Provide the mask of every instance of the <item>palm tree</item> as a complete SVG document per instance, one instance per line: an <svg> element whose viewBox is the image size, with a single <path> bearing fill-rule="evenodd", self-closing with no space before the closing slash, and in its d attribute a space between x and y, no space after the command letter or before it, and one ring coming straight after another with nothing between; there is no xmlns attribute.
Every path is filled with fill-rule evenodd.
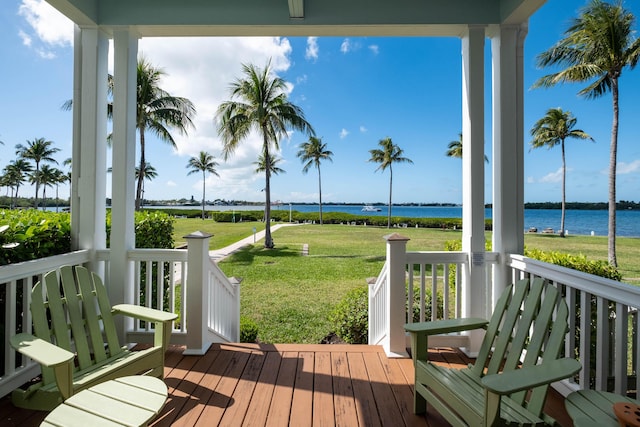
<svg viewBox="0 0 640 427"><path fill-rule="evenodd" d="M560 236L564 238L565 232L565 215L566 193L566 171L565 148L565 140L568 138L587 139L594 140L588 134L579 129L574 129L577 119L568 111L564 111L560 108L552 108L547 111L546 115L536 122L530 132L533 138L531 142L532 148L537 148L546 147L550 149L558 145L561 145L562 167L562 188L561 219Z"/></svg>
<svg viewBox="0 0 640 427"><path fill-rule="evenodd" d="M203 180L202 212L202 219L205 220L206 180L206 173L209 172L219 177L219 175L215 168L219 165L215 160L214 156L204 151L200 151L199 156L190 158L187 167L190 169L187 175L190 175L194 173L202 172Z"/></svg>
<svg viewBox="0 0 640 427"><path fill-rule="evenodd" d="M24 159L18 158L7 165L4 170L8 185L15 189L15 193L12 192L13 200L11 205L14 207L18 197L19 188L27 179L29 175L33 170L33 166Z"/></svg>
<svg viewBox="0 0 640 427"><path fill-rule="evenodd" d="M327 150L327 143L322 143L322 139L311 136L309 140L301 145L297 155L304 164L302 171L306 174L311 167L311 166L315 166L318 172L319 194L319 221L321 225L323 224L322 213L322 200L321 177L320 166L321 160L327 160L332 161L333 153L329 150Z"/></svg>
<svg viewBox="0 0 640 427"><path fill-rule="evenodd" d="M446 152L446 156L451 157L458 158L462 158L463 148L463 136L461 131L459 134L459 139L457 140L450 141L448 145L448 149ZM487 163L489 162L489 158L485 154L484 158Z"/></svg>
<svg viewBox="0 0 640 427"><path fill-rule="evenodd" d="M52 156L60 150L59 148L52 147L53 142L42 138L37 138L32 141L27 141L27 145L25 146L21 144L16 145L16 154L25 159L33 160L35 164L35 175L39 175L40 167L40 162L49 162L59 164ZM35 197L34 206L37 210L38 202L38 197L40 182L39 178L32 181L35 183Z"/></svg>
<svg viewBox="0 0 640 427"><path fill-rule="evenodd" d="M388 228L391 227L392 192L393 173L392 166L393 163L413 163L411 159L403 157L403 150L397 145L392 142L391 138L388 137L379 141L379 145L382 149L375 149L369 150L371 156L369 162L380 163L376 171L381 170L384 172L385 169L389 168L390 174L389 195L388 212Z"/></svg>
<svg viewBox="0 0 640 427"><path fill-rule="evenodd" d="M533 87L550 87L562 83L588 82L588 86L577 93L589 99L598 98L611 91L613 115L610 147L608 197L608 260L613 266L617 266L616 245L616 171L619 116L619 79L625 67L635 68L640 54L640 39L635 39L635 17L623 7L621 0L611 4L598 0L591 0L573 21L565 32L565 37L548 50L540 54L537 59L539 66L565 66L563 70L541 77Z"/></svg>
<svg viewBox="0 0 640 427"><path fill-rule="evenodd" d="M269 161L266 160L263 154L260 154L257 161L252 163L256 166L255 173L262 173L266 171L267 164L269 165L270 171L270 175L278 175L282 173L286 173L286 171L277 165L283 160L280 158L271 156Z"/></svg>
<svg viewBox="0 0 640 427"><path fill-rule="evenodd" d="M287 95L287 83L279 77L272 75L270 61L262 70L251 64L242 64L244 76L231 84L231 94L232 100L224 102L220 105L216 114L218 130L223 142L223 154L225 161L236 150L240 142L246 138L253 130L257 131L262 138L262 154L265 160L265 248L274 248L270 226L270 182L271 170L270 163L272 159L270 153L271 148L279 150L279 141L282 137L286 137L289 129L298 130L311 135L315 134L312 127L305 118L302 109L289 101Z"/></svg>
<svg viewBox="0 0 640 427"><path fill-rule="evenodd" d="M51 187L59 182L61 171L46 164L44 164L39 171L34 172L31 177L31 181L37 184L37 186L41 185L43 189L42 197L43 203L42 211L46 210L46 188Z"/></svg>
<svg viewBox="0 0 640 427"><path fill-rule="evenodd" d="M175 148L177 144L169 131L170 127L175 128L183 135L187 134L187 130L193 127L192 118L195 114L195 108L192 102L185 98L172 96L159 87L160 78L165 74L161 69L153 67L145 58L139 58L137 66L137 110L136 127L139 133L140 143L140 155L139 170L142 170L137 179L136 202L136 210L140 209L145 175L146 158L145 153L146 144L145 136L147 131L154 133L160 140L168 143Z"/></svg>
<svg viewBox="0 0 640 427"><path fill-rule="evenodd" d="M150 164L145 162L141 174L141 170L139 166L136 166L135 171L135 178L139 180L141 176L142 178L150 181L156 178L158 174L155 168ZM141 194L139 208L142 209L144 204L144 181L141 190Z"/></svg>

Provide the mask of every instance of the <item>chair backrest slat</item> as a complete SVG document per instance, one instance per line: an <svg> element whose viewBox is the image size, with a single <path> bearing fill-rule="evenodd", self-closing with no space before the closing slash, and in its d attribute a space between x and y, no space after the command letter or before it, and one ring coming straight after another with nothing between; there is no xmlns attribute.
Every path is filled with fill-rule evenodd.
<svg viewBox="0 0 640 427"><path fill-rule="evenodd" d="M32 291L30 307L33 325L33 334L37 337L52 343L52 333L50 329L47 314L47 308L48 304L45 303L44 292L44 287L42 282L37 282ZM52 368L43 367L42 368L42 380L44 385L55 382L55 375ZM47 274L55 274L55 272L51 272Z"/></svg>
<svg viewBox="0 0 640 427"><path fill-rule="evenodd" d="M45 283L49 312L51 319L51 327L55 340L57 346L69 351L73 351L71 344L70 331L65 308L65 303L60 292L60 287L56 273L45 275L43 279Z"/></svg>
<svg viewBox="0 0 640 427"><path fill-rule="evenodd" d="M93 364L90 350L87 339L87 333L85 329L85 322L83 317L81 300L78 295L78 290L74 279L72 267L67 266L60 268L60 279L65 296L69 323L70 328L77 355L79 369L85 369Z"/></svg>
<svg viewBox="0 0 640 427"><path fill-rule="evenodd" d="M77 267L76 272L81 283L85 281L90 284L95 293L102 320L103 331L106 339L109 357L114 356L124 351L119 342L112 313L111 304L105 287L100 277L96 274L83 267Z"/></svg>

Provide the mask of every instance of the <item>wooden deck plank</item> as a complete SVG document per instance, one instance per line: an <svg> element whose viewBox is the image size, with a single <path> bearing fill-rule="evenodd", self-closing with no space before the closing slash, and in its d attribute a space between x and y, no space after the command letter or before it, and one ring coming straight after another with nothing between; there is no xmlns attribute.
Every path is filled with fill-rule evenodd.
<svg viewBox="0 0 640 427"><path fill-rule="evenodd" d="M335 426L335 419L333 399L333 392L331 355L328 351L316 353L314 367L313 412L313 427Z"/></svg>
<svg viewBox="0 0 640 427"><path fill-rule="evenodd" d="M349 427L357 425L357 416L355 406L354 396L351 377L348 364L348 360L345 352L332 352L331 356L333 387L335 422L335 426L345 426Z"/></svg>
<svg viewBox="0 0 640 427"><path fill-rule="evenodd" d="M255 398L251 399L246 415L242 424L249 427L258 426L263 426L267 424L267 418L272 400L272 398L282 359L282 355L277 352L268 352L260 373L254 392Z"/></svg>
<svg viewBox="0 0 640 427"><path fill-rule="evenodd" d="M226 409L232 402L232 395L243 371L245 366L249 359L250 353L231 352L231 357L225 371L221 374L215 373L211 378L212 381L217 383L215 387L210 389L213 391L202 409L202 411L194 425L199 426L207 426L218 425L223 416ZM203 381L208 379L210 375L206 374ZM226 350L221 353L226 353Z"/></svg>
<svg viewBox="0 0 640 427"><path fill-rule="evenodd" d="M250 405L256 386L256 384L262 370L266 357L265 353L252 353L232 394L232 400L233 404L227 407L221 420L221 425L233 427L234 426L241 426ZM258 400L264 397L259 395Z"/></svg>
<svg viewBox="0 0 640 427"><path fill-rule="evenodd" d="M285 427L289 425L289 420L291 412L291 403L293 400L293 393L298 363L298 352L283 352L282 358L271 401L269 411L265 425L267 427Z"/></svg>
<svg viewBox="0 0 640 427"><path fill-rule="evenodd" d="M195 361L190 372L185 376L181 378L174 378L172 374L164 380L170 388L170 394L167 403L161 412L156 422L156 427L162 427L169 426L189 413L191 409L195 408L202 397L202 388L199 388L199 384L205 375L210 369L220 355L220 351L210 351L201 357L193 356L186 356L183 358Z"/></svg>
<svg viewBox="0 0 640 427"><path fill-rule="evenodd" d="M384 405L378 405L378 412L383 426L389 426L398 425L402 417L399 409L395 402L395 397L388 382L385 370L380 361L378 354L374 353L364 353L363 357L367 371L369 375L374 396L377 402L388 402Z"/></svg>
<svg viewBox="0 0 640 427"><path fill-rule="evenodd" d="M352 352L347 354L354 392L356 397L355 401L358 420L358 425L364 427L377 427L381 425L375 400L363 358L361 353Z"/></svg>
<svg viewBox="0 0 640 427"><path fill-rule="evenodd" d="M214 344L204 356L183 356L184 347L170 346L165 359L166 382L170 393L165 407L151 425L155 427L200 425L207 426L227 425L316 427L325 425L379 427L414 426L443 427L449 424L429 405L426 417L412 415L413 383L414 369L411 359L387 359L379 346L317 345ZM16 408L11 404L9 395L0 400L0 426L38 426L47 413ZM430 349L430 355L440 362L455 367L464 367L470 361L457 349ZM566 414L561 396L552 391L548 402L549 412L563 426L571 426L571 421Z"/></svg>
<svg viewBox="0 0 640 427"><path fill-rule="evenodd" d="M296 373L295 385L291 409L290 426L308 427L312 426L313 402L314 370L314 365L315 353L308 351L299 352L299 358Z"/></svg>
<svg viewBox="0 0 640 427"><path fill-rule="evenodd" d="M398 359L388 359L387 363L383 363L387 370L387 375L393 393L395 397L403 420L406 426L416 427L420 426L422 427L427 426L427 421L425 417L413 414L413 388L406 379L401 367ZM410 383L413 384L413 378ZM382 355L385 359L387 357Z"/></svg>

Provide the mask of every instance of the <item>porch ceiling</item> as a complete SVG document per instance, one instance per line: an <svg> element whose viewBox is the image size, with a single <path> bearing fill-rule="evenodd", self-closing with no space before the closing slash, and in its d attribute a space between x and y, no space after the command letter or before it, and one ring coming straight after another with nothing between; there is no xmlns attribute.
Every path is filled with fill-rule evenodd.
<svg viewBox="0 0 640 427"><path fill-rule="evenodd" d="M406 35L460 36L468 25L518 24L527 20L546 0L46 0L80 26L99 26L109 32L116 26L135 26L141 37L160 36L256 36L260 35L297 36L358 35Z"/></svg>

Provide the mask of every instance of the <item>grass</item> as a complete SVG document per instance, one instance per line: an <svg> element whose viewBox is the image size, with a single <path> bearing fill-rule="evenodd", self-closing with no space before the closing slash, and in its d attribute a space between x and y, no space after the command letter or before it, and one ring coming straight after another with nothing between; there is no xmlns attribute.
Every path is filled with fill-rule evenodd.
<svg viewBox="0 0 640 427"><path fill-rule="evenodd" d="M255 320L259 327L259 341L271 343L317 343L333 330L328 318L331 311L347 292L356 287L366 286L366 279L377 276L384 262L386 247L383 236L395 231L410 238L406 249L410 251L425 250L442 251L447 240L459 240L463 234L459 231L434 229L413 229L389 230L385 228L337 225L303 225L282 228L274 233L275 250L262 249L262 242L247 247L220 263L225 274L242 278L241 314ZM568 236L564 238L555 235L525 234L525 245L530 248L586 255L590 259L607 259L607 238L596 236ZM197 229L215 234L213 245L225 246L224 241L232 242L247 236L247 224L217 224L211 221L180 219L177 223L192 221L179 229L183 236ZM640 238L617 238L619 268L625 282L640 285ZM302 247L305 243L309 245L309 256L302 256ZM248 223L249 228L260 224ZM204 229L203 224L211 225L209 229Z"/></svg>
<svg viewBox="0 0 640 427"><path fill-rule="evenodd" d="M264 230L264 222L247 222L225 223L219 223L209 219L203 220L199 218L180 218L175 221L173 237L176 247L186 243L185 236L196 231L202 231L213 235L210 241L209 249L213 250L222 248L234 243L253 234L253 227L258 231Z"/></svg>

